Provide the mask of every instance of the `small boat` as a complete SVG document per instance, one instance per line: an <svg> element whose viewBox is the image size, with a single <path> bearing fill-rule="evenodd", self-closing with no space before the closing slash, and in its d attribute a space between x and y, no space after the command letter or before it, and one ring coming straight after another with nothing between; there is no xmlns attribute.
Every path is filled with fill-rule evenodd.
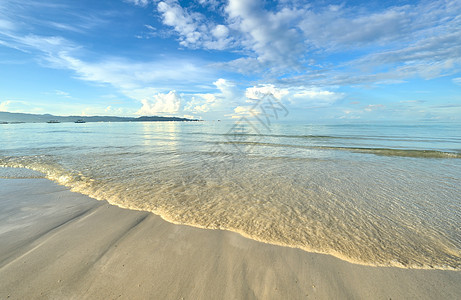
<svg viewBox="0 0 461 300"><path fill-rule="evenodd" d="M46 123L61 123L59 121L55 120L51 120Z"/></svg>
<svg viewBox="0 0 461 300"><path fill-rule="evenodd" d="M73 123L87 123L82 119L78 119L80 120L77 120Z"/></svg>

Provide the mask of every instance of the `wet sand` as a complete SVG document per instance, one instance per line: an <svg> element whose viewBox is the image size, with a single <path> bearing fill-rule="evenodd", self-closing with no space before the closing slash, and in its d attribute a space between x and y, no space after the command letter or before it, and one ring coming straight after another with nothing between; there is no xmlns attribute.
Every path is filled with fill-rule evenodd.
<svg viewBox="0 0 461 300"><path fill-rule="evenodd" d="M45 179L0 179L0 299L227 299L455 299L461 295L461 272L436 270L418 270L362 266L349 263L331 256L306 252L298 249L270 245L247 239L235 233L217 230L209 230L168 223L159 217L150 213L123 209L76 193Z"/></svg>

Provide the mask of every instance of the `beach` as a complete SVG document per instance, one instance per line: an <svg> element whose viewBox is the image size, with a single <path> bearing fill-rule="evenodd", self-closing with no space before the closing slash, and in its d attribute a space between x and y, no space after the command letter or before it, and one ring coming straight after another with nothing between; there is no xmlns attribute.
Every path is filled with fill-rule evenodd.
<svg viewBox="0 0 461 300"><path fill-rule="evenodd" d="M204 0L34 1L0 0L0 235L0 299L213 299L461 299L461 43L461 0L409 1L320 1Z"/></svg>
<svg viewBox="0 0 461 300"><path fill-rule="evenodd" d="M458 125L344 125L272 124L270 132L261 127L256 135L254 124L225 122L133 122L72 124L20 124L0 128L0 178L25 177L14 172L33 172L27 178L47 178L78 193L124 208L152 213L171 223L209 229L231 231L256 241L330 255L346 261L362 265L424 269L461 270L461 197L461 154L457 150L461 144L460 132Z"/></svg>
<svg viewBox="0 0 461 300"><path fill-rule="evenodd" d="M407 269L392 267L372 267L350 263L328 255L311 253L298 249L267 244L248 239L230 231L202 229L189 226L172 224L151 213L124 209L70 191L65 187L43 178L0 179L0 241L0 299L212 299L437 299L454 299L461 294L461 275L460 271Z"/></svg>

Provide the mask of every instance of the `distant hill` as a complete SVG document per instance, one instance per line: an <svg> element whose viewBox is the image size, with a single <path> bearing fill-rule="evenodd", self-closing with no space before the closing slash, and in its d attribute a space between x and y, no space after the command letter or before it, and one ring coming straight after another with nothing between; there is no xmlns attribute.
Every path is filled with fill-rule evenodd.
<svg viewBox="0 0 461 300"><path fill-rule="evenodd" d="M42 114L44 115L37 114L15 113L4 112L0 112L0 123L15 123L19 122L32 123L43 123L51 121L51 120L61 122L75 122L78 120L82 120L85 122L145 122L168 121L198 121L200 120L193 119L173 117L149 116L144 116L136 118L125 117L103 116L56 116L49 114Z"/></svg>

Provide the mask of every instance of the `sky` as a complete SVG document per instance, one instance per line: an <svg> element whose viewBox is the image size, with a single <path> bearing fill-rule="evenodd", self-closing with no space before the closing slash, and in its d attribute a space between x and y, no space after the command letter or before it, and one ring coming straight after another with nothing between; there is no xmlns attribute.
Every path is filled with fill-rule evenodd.
<svg viewBox="0 0 461 300"><path fill-rule="evenodd" d="M269 95L287 112L287 118L303 121L404 121L461 121L461 0L431 1L331 1L193 0L189 1L123 0L0 0L0 111L63 115L168 116L192 117L205 120L228 119L254 115L250 109Z"/></svg>

